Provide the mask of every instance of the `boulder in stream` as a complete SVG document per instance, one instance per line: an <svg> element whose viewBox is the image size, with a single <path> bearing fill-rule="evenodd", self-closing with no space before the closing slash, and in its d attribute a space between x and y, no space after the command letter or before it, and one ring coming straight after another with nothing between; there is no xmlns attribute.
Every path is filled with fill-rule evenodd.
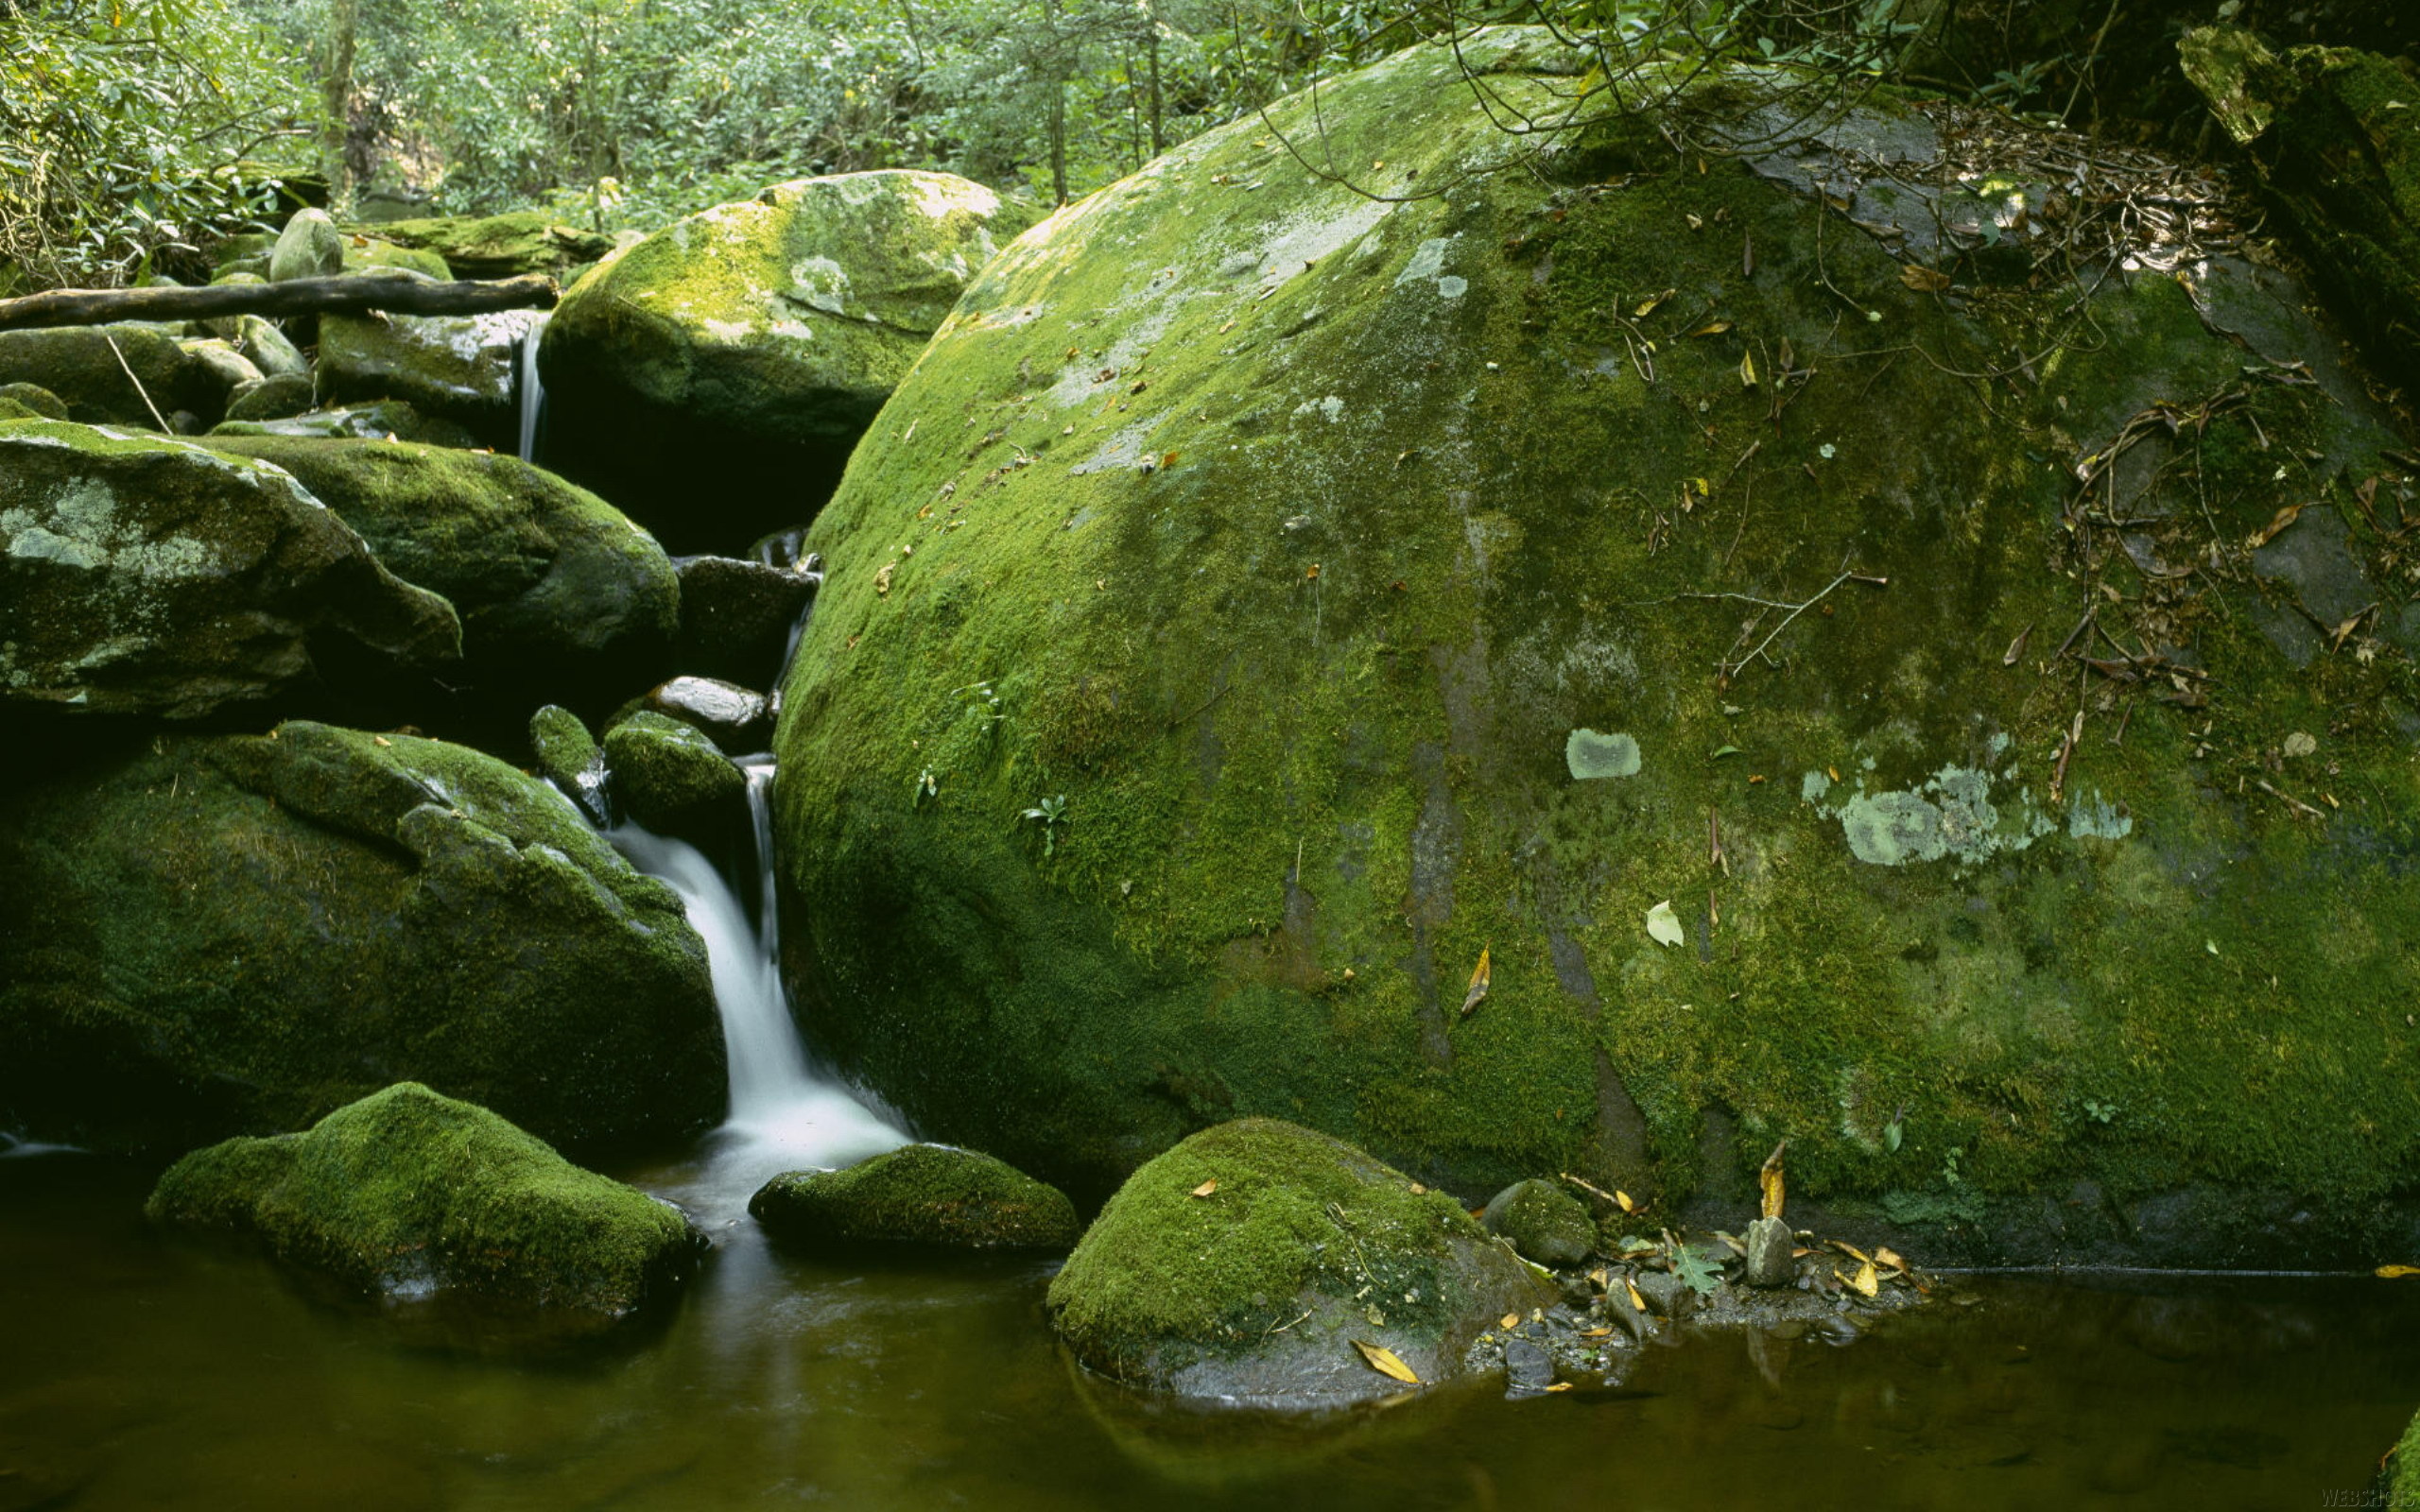
<svg viewBox="0 0 2420 1512"><path fill-rule="evenodd" d="M1596 1246L1597 1229L1583 1204L1553 1182L1534 1177L1505 1188L1488 1202L1480 1220L1489 1232L1503 1237L1527 1258L1545 1266L1570 1267L1584 1263Z"/></svg>
<svg viewBox="0 0 2420 1512"><path fill-rule="evenodd" d="M774 1177L752 1196L748 1211L775 1239L816 1246L903 1245L959 1249L1024 1249L1064 1252L1076 1245L1083 1228L1065 1194L987 1155L944 1145L911 1144L843 1169L790 1173Z"/></svg>
<svg viewBox="0 0 2420 1512"><path fill-rule="evenodd" d="M1326 1406L1396 1394L1407 1383L1380 1370L1362 1345L1387 1349L1426 1384L1459 1374L1465 1348L1507 1312L1524 1313L1557 1301L1555 1290L1482 1229L1458 1203L1331 1137L1272 1119L1244 1119L1201 1131L1142 1166L1109 1201L1051 1284L1047 1303L1055 1328L1085 1366L1121 1381L1223 1401L1287 1407Z"/></svg>
<svg viewBox="0 0 2420 1512"><path fill-rule="evenodd" d="M291 216L269 251L266 272L269 282L278 283L332 276L341 271L345 265L346 240L324 211L306 207Z"/></svg>
<svg viewBox="0 0 2420 1512"><path fill-rule="evenodd" d="M734 549L760 532L810 511L838 477L852 447L996 245L1030 222L1031 214L978 184L942 173L888 170L776 183L752 200L716 207L671 225L610 258L570 290L544 328L539 357L549 398L547 460L607 494L680 550Z"/></svg>
<svg viewBox="0 0 2420 1512"><path fill-rule="evenodd" d="M518 438L518 376L522 344L539 322L533 311L518 310L460 317L419 317L380 314L322 317L320 321L318 381L322 394L339 401L400 400L424 414L446 418L467 426L483 443L513 451Z"/></svg>
<svg viewBox="0 0 2420 1512"><path fill-rule="evenodd" d="M211 1139L295 1129L402 1076L479 1103L553 1143L596 1148L678 1138L710 1127L724 1110L726 1066L705 949L671 888L634 870L556 791L483 753L436 741L289 721L265 736L158 736L0 796L0 1126L101 1150L182 1149Z"/></svg>
<svg viewBox="0 0 2420 1512"><path fill-rule="evenodd" d="M2157 227L2043 191L2031 174L2083 140L1900 101L1793 124L1751 75L1703 78L1652 111L1516 137L1474 105L1468 68L1506 100L1559 111L1588 60L1518 27L1401 54L1186 145L1026 233L976 279L807 534L828 575L782 695L776 791L786 971L817 1047L932 1136L978 1145L1086 1198L1202 1125L1254 1112L1321 1126L1470 1198L1543 1170L1743 1217L1756 1163L1787 1135L1792 1201L1855 1206L1929 1256L2330 1264L2406 1245L2419 1228L2420 1101L2406 942L2420 936L2419 616L2400 610L2419 502L2405 438L2296 280L2222 237L2257 218L2216 179L2130 157L2126 183L2209 207ZM1305 169L1274 133L1359 165L1349 187ZM2039 215L1976 199L1974 175L1997 168ZM1710 146L1680 162L1658 127L1677 119ZM2047 1198L2089 1179L2105 1203Z"/></svg>
<svg viewBox="0 0 2420 1512"><path fill-rule="evenodd" d="M678 660L682 671L758 687L770 686L780 672L791 633L811 602L819 576L792 567L717 556L676 558L682 593L682 618Z"/></svg>
<svg viewBox="0 0 2420 1512"><path fill-rule="evenodd" d="M691 1276L708 1246L679 1209L564 1160L550 1145L486 1108L404 1081L336 1109L305 1131L261 1138L240 1137L188 1153L162 1176L145 1210L157 1224L254 1234L284 1263L331 1275L363 1293L415 1298L458 1289L512 1304L616 1320L666 1300Z"/></svg>
<svg viewBox="0 0 2420 1512"><path fill-rule="evenodd" d="M740 819L748 779L703 730L653 711L644 710L624 716L608 730L603 740L614 801L648 829L696 839Z"/></svg>

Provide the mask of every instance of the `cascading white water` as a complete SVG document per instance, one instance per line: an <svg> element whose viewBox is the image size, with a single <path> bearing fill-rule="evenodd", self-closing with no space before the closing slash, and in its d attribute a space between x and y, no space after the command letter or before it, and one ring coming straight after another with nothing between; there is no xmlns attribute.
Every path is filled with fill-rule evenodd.
<svg viewBox="0 0 2420 1512"><path fill-rule="evenodd" d="M523 462L537 463L536 452L544 403L544 388L538 370L539 342L549 318L548 313L533 313L519 346L518 375L518 456Z"/></svg>
<svg viewBox="0 0 2420 1512"><path fill-rule="evenodd" d="M847 1165L908 1143L904 1135L812 1066L798 1035L779 972L769 799L774 765L768 756L743 763L754 832L757 872L763 891L759 919L752 928L735 886L695 847L627 823L609 833L613 842L637 868L667 883L682 897L688 918L705 943L716 997L727 1043L731 1110L694 1179L667 1192L700 1218L735 1218L762 1182L784 1171Z"/></svg>

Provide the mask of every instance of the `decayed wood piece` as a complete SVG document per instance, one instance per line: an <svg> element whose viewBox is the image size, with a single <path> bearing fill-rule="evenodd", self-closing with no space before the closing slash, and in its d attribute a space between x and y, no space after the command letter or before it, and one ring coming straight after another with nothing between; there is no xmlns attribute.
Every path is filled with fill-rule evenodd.
<svg viewBox="0 0 2420 1512"><path fill-rule="evenodd" d="M250 314L275 317L313 314L356 314L373 310L410 315L467 315L522 308L552 308L561 293L553 278L530 274L494 281L439 282L400 275L338 276L260 284L222 284L200 287L161 286L115 290L59 289L0 301L0 330L108 323L124 320L183 320Z"/></svg>

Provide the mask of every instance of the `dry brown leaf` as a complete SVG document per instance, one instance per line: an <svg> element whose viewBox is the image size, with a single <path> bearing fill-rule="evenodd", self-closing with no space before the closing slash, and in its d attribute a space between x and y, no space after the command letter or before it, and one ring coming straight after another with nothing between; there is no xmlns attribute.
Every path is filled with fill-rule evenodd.
<svg viewBox="0 0 2420 1512"><path fill-rule="evenodd" d="M2012 642L2003 656L2002 662L2004 666L2014 666L2025 652L2033 625L2029 624Z"/></svg>
<svg viewBox="0 0 2420 1512"><path fill-rule="evenodd" d="M1937 270L1912 264L1903 266L1900 277L1904 285L1920 292L1939 292L1950 288L1952 281L1949 276Z"/></svg>
<svg viewBox="0 0 2420 1512"><path fill-rule="evenodd" d="M2398 1279L2420 1275L2420 1265L2390 1263L2377 1266L2374 1274L2382 1279Z"/></svg>
<svg viewBox="0 0 2420 1512"><path fill-rule="evenodd" d="M1874 1255L1876 1263L1903 1271L1910 1268L1905 1259L1888 1246L1878 1246Z"/></svg>
<svg viewBox="0 0 2420 1512"><path fill-rule="evenodd" d="M1196 1198L1205 1198L1213 1194L1219 1185L1216 1179L1212 1177L1190 1191L1190 1195Z"/></svg>
<svg viewBox="0 0 2420 1512"><path fill-rule="evenodd" d="M1423 1383L1414 1372L1392 1351L1385 1347L1359 1340L1353 1340L1354 1346L1372 1368L1399 1382L1416 1385Z"/></svg>
<svg viewBox="0 0 2420 1512"><path fill-rule="evenodd" d="M1483 947L1477 965L1472 974L1465 999L1461 1009L1461 1016L1467 1017L1489 993L1492 976L1490 949Z"/></svg>
<svg viewBox="0 0 2420 1512"><path fill-rule="evenodd" d="M2252 544L2256 548L2265 545L2292 524L2307 506L2299 503L2281 507L2273 517L2269 524L2254 536Z"/></svg>
<svg viewBox="0 0 2420 1512"><path fill-rule="evenodd" d="M1783 1158L1788 1142L1785 1138L1764 1161L1758 1176L1758 1185L1761 1197L1761 1217L1779 1218L1784 1214L1785 1186Z"/></svg>

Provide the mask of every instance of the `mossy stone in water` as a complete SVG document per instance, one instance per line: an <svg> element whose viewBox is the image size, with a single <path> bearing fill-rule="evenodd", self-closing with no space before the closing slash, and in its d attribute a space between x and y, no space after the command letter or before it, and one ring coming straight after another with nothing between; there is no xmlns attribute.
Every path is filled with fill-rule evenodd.
<svg viewBox="0 0 2420 1512"><path fill-rule="evenodd" d="M532 714L527 734L539 773L576 802L599 826L610 820L603 795L606 769L603 752L579 715L560 706L546 705Z"/></svg>
<svg viewBox="0 0 2420 1512"><path fill-rule="evenodd" d="M228 421L207 433L211 438L232 436L269 436L323 439L391 439L458 449L472 449L477 439L460 423L441 417L425 416L409 404L400 401L379 401L326 409L309 409L289 418L259 421Z"/></svg>
<svg viewBox="0 0 2420 1512"><path fill-rule="evenodd" d="M940 173L888 170L777 183L752 200L704 210L615 254L570 289L545 327L539 355L549 396L549 461L606 493L682 551L734 550L767 528L794 521L821 501L855 442L997 244L1031 221L1030 213L977 183Z"/></svg>
<svg viewBox="0 0 2420 1512"><path fill-rule="evenodd" d="M911 1144L841 1170L789 1173L775 1177L752 1197L749 1212L776 1239L817 1245L901 1244L967 1249L1029 1249L1064 1252L1075 1245L1082 1228L1066 1195L987 1155L942 1145Z"/></svg>
<svg viewBox="0 0 2420 1512"><path fill-rule="evenodd" d="M548 1141L591 1148L679 1138L711 1125L724 1110L726 1067L705 950L673 890L635 871L557 792L495 758L439 741L289 721L267 736L152 736L0 796L0 1125L104 1150L183 1149L207 1140L296 1128L403 1075L482 1104Z"/></svg>
<svg viewBox="0 0 2420 1512"><path fill-rule="evenodd" d="M1556 1184L1539 1177L1513 1184L1498 1194L1486 1205L1481 1221L1488 1230L1510 1241L1522 1254L1540 1264L1561 1267L1576 1266L1585 1262L1595 1247L1596 1228L1582 1203Z"/></svg>
<svg viewBox="0 0 2420 1512"><path fill-rule="evenodd" d="M686 724L652 712L636 712L618 721L602 741L615 800L644 826L664 833L694 833L731 814L733 805L745 798L746 777L705 733Z"/></svg>
<svg viewBox="0 0 2420 1512"><path fill-rule="evenodd" d="M365 539L386 567L399 576L446 596L462 617L465 669L479 697L508 706L515 721L537 697L610 696L611 691L659 668L669 656L679 619L679 581L669 559L651 537L597 496L509 455L404 442L229 435L217 432L205 440L213 450L273 464L292 474Z"/></svg>
<svg viewBox="0 0 2420 1512"><path fill-rule="evenodd" d="M394 666L432 669L459 660L461 627L446 600L388 573L357 534L280 469L174 438L50 421L0 420L0 708L80 714L143 714L185 720L281 696L310 683L316 664L347 644Z"/></svg>
<svg viewBox="0 0 2420 1512"><path fill-rule="evenodd" d="M430 217L384 222L358 229L391 245L420 249L441 257L457 278L487 280L538 272L562 278L575 268L603 257L614 248L613 237L566 226L536 211L522 211L483 217Z"/></svg>
<svg viewBox="0 0 2420 1512"><path fill-rule="evenodd" d="M1752 162L1675 164L1647 115L1522 142L1473 109L1464 67L1545 110L1583 63L1535 31L1497 31L1464 53L1419 47L1186 145L1026 234L969 287L807 535L828 574L783 694L776 806L786 972L817 1047L936 1137L979 1145L1086 1198L1202 1124L1259 1112L1319 1125L1473 1197L1540 1171L1749 1205L1756 1163L1787 1135L1792 1200L1840 1202L1921 1230L1921 1253L2327 1264L2402 1245L2420 1145L2407 941L2420 929L2420 791L2418 619L2362 618L2333 655L2287 595L2356 616L2403 580L2397 515L2360 490L2408 448L2290 279L2220 256L2189 280L2117 270L2036 286L1949 258L1962 304L1912 288L1894 252ZM2131 655L2184 659L2131 683L2054 657L2092 594ZM1635 776L1573 781L1573 730L1629 734ZM2121 506L2080 503L2076 469L2126 433ZM1885 100L1841 129L1850 139L1938 140L1931 125ZM1357 195L1293 163L1270 128L1370 169ZM2018 394L1974 386L2016 352L2045 353ZM2321 497L2293 525L2256 561L2242 544L2290 504ZM1717 126L1758 86L1734 77L1695 95ZM1642 920L1668 900L1689 944L1659 945ZM2285 758L2293 731L2325 733L2324 759ZM2190 439L2156 416L2217 404ZM2044 1205L2083 1180L2106 1202ZM1461 1011L1484 952L1490 989ZM1637 362L1620 319L1658 344Z"/></svg>
<svg viewBox="0 0 2420 1512"><path fill-rule="evenodd" d="M1081 1363L1110 1377L1185 1394L1305 1407L1394 1394L1403 1384L1374 1370L1354 1345L1359 1340L1390 1349L1426 1383L1459 1373L1463 1349L1501 1314L1552 1302L1552 1290L1481 1229L1456 1202L1327 1135L1274 1120L1247 1118L1200 1132L1139 1168L1106 1205L1052 1283L1046 1299L1054 1325Z"/></svg>
<svg viewBox="0 0 2420 1512"><path fill-rule="evenodd" d="M549 1145L488 1109L405 1081L337 1109L304 1132L229 1141L186 1154L161 1177L145 1210L155 1223L256 1233L282 1262L334 1275L363 1292L417 1297L456 1287L523 1305L619 1318L666 1298L688 1278L707 1246L679 1210L565 1160Z"/></svg>

